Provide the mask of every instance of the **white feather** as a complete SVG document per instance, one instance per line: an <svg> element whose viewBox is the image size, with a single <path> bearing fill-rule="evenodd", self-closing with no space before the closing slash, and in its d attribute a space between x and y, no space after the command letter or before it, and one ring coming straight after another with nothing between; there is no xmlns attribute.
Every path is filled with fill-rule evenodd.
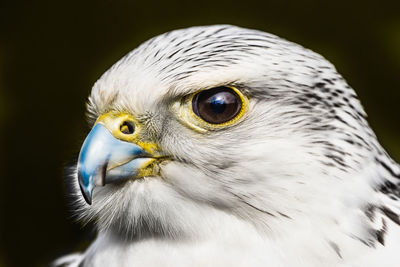
<svg viewBox="0 0 400 267"><path fill-rule="evenodd" d="M382 186L386 181L398 183L398 167L386 154L377 141L365 118L365 114L355 94L330 63L314 52L270 34L226 25L217 25L179 30L156 37L140 46L118 62L96 82L89 100L89 110L94 118L110 110L128 111L134 116L143 120L149 137L156 137L164 152L174 159L161 165L160 177L150 177L95 189L92 206L87 206L80 195L76 177L72 177L76 190L78 216L83 220L96 220L99 234L96 240L82 256L83 266L283 266L359 266L398 266L400 255L396 252L400 249L399 226L383 210L388 207L395 213L399 211L399 202L387 197ZM247 112L239 123L222 130L199 133L187 126L177 110L182 97L197 91L222 85L237 86L249 98L250 104ZM384 246L376 234L385 225ZM373 217L369 219L368 210L372 206Z"/></svg>

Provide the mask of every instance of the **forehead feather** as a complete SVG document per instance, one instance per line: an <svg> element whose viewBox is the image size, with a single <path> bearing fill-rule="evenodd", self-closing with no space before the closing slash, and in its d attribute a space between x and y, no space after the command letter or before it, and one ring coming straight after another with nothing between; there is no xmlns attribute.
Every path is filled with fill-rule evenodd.
<svg viewBox="0 0 400 267"><path fill-rule="evenodd" d="M121 59L96 82L91 95L91 102L101 111L111 107L113 102L121 106L134 103L134 109L141 110L159 102L162 98L185 95L199 90L221 85L238 83L242 84L262 82L264 86L269 84L276 86L281 82L288 81L295 83L312 85L314 77L323 72L335 72L333 66L317 54L300 46L270 34L254 30L245 29L228 25L215 25L217 26L195 27L169 32L153 38L144 43Z"/></svg>

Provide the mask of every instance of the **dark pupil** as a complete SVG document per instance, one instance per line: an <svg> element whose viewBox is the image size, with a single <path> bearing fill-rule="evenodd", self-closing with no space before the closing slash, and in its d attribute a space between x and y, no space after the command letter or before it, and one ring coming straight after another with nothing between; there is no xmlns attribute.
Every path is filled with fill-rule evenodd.
<svg viewBox="0 0 400 267"><path fill-rule="evenodd" d="M206 90L201 92L196 95L193 99L192 107L194 112L200 117L204 120L210 123L217 124L223 123L228 121L232 119L237 116L241 109L242 105L240 98L235 91L230 88L226 87L219 87Z"/></svg>

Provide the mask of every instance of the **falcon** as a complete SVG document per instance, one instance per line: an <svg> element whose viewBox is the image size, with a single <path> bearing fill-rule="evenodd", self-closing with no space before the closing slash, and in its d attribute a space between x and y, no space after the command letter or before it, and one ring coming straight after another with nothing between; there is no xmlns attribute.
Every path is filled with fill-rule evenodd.
<svg viewBox="0 0 400 267"><path fill-rule="evenodd" d="M328 61L312 51L268 33L226 25L189 28L168 32L147 41L121 59L95 83L88 101L88 112L92 128L82 146L76 166L68 180L72 184L75 212L81 222L95 221L97 236L95 240L84 252L66 256L56 260L55 265L84 267L143 266L241 266L296 267L345 266L359 267L378 266L400 266L400 168L381 147L367 122L366 115L354 91Z"/></svg>

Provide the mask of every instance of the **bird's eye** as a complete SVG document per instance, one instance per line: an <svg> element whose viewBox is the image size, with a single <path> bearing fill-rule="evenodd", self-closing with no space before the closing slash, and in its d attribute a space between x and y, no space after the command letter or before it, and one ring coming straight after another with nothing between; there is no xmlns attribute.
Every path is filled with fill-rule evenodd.
<svg viewBox="0 0 400 267"><path fill-rule="evenodd" d="M234 87L230 86L220 86L196 92L178 99L171 106L171 110L184 124L197 131L203 133L210 131L219 130L235 124L240 121L249 109L249 99L241 91Z"/></svg>
<svg viewBox="0 0 400 267"><path fill-rule="evenodd" d="M192 109L195 114L205 121L212 124L222 124L228 122L232 120L239 115L242 109L243 104L242 99L235 90L229 87L223 87L218 87L202 91L194 95L192 102Z"/></svg>

